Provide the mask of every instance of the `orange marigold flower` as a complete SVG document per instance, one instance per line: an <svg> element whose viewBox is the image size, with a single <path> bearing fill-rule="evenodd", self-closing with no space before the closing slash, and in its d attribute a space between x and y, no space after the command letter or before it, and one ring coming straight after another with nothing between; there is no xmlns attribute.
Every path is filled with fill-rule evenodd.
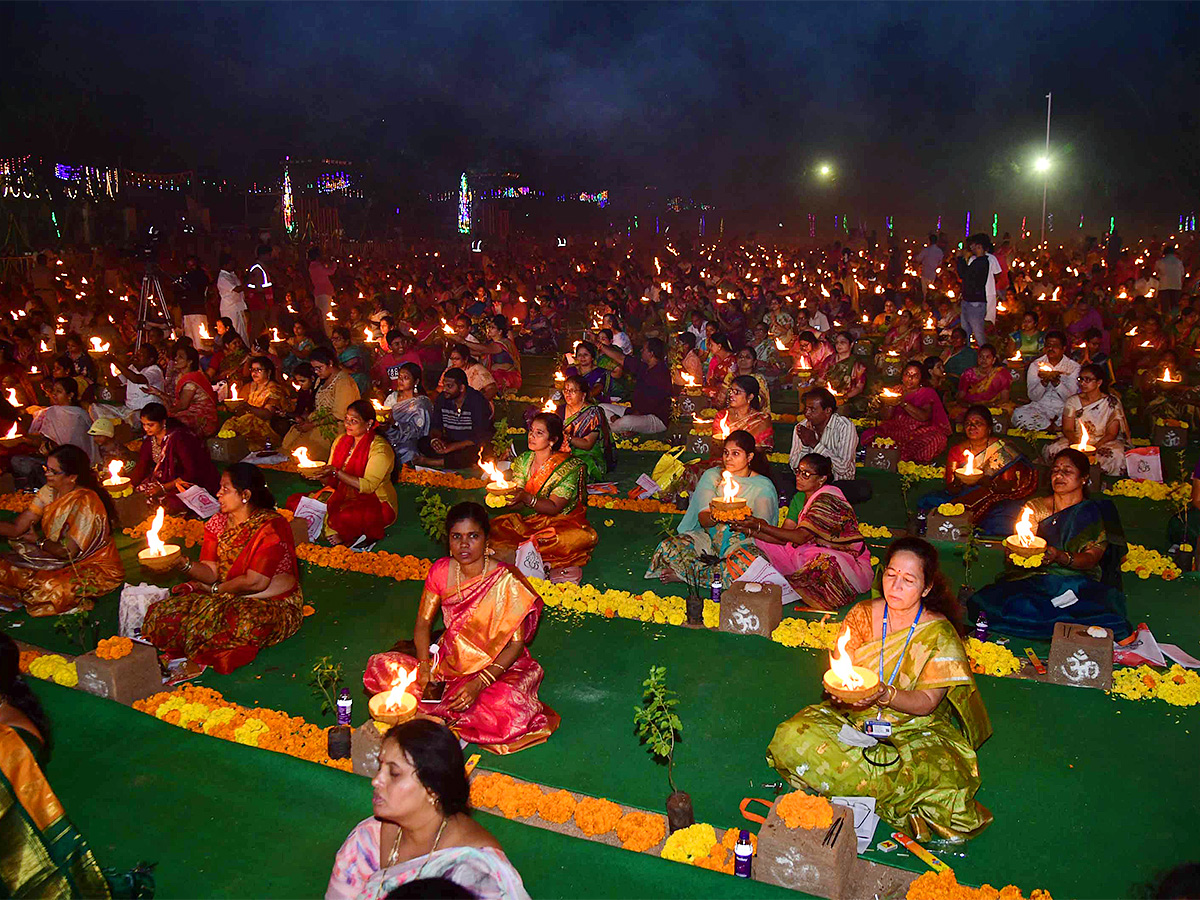
<svg viewBox="0 0 1200 900"><path fill-rule="evenodd" d="M799 791L793 791L779 799L775 808L777 814L788 828L802 827L808 829L827 828L832 824L833 814L832 807L827 798L807 795Z"/></svg>
<svg viewBox="0 0 1200 900"><path fill-rule="evenodd" d="M546 793L539 799L537 813L543 820L556 824L562 824L572 817L575 811L577 802L572 794L564 789Z"/></svg>
<svg viewBox="0 0 1200 900"><path fill-rule="evenodd" d="M644 853L665 839L666 824L664 816L634 810L624 815L616 825L616 834L625 849Z"/></svg>
<svg viewBox="0 0 1200 900"><path fill-rule="evenodd" d="M575 822L586 835L593 836L605 834L613 830L622 816L621 806L606 799L589 797L580 801L577 805L574 816Z"/></svg>
<svg viewBox="0 0 1200 900"><path fill-rule="evenodd" d="M538 785L526 782L514 781L511 785L501 789L497 807L506 818L526 818L536 814L543 792Z"/></svg>

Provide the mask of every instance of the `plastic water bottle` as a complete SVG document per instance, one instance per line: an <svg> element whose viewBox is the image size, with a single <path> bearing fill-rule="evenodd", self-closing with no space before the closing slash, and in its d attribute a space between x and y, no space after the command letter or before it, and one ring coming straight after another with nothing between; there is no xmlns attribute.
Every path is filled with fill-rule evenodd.
<svg viewBox="0 0 1200 900"><path fill-rule="evenodd" d="M752 870L753 849L749 837L749 831L742 829L734 849L735 859L735 876L743 878L750 878Z"/></svg>
<svg viewBox="0 0 1200 900"><path fill-rule="evenodd" d="M722 580L719 574L713 578L711 585L711 598L712 602L719 605L721 601L722 591Z"/></svg>
<svg viewBox="0 0 1200 900"><path fill-rule="evenodd" d="M978 616L975 626L975 635L976 639L982 642L987 640L988 630L988 622L984 613L981 611Z"/></svg>
<svg viewBox="0 0 1200 900"><path fill-rule="evenodd" d="M353 701L347 688L342 688L339 693L336 703L337 709L337 722L339 726L349 726L351 723Z"/></svg>

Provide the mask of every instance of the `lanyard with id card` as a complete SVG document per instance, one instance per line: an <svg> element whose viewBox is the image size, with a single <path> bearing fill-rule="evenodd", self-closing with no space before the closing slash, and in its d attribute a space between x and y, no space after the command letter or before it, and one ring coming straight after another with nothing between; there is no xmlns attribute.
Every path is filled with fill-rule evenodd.
<svg viewBox="0 0 1200 900"><path fill-rule="evenodd" d="M881 718L873 718L865 721L863 727L864 733L877 739L889 739L892 735L892 724ZM919 606L918 612L909 630L904 646L888 680L886 686L892 686L897 676L916 628L923 612L923 600ZM881 645L878 668L880 684L884 684L884 656L887 633L888 619L888 608L885 600L882 626Z"/></svg>

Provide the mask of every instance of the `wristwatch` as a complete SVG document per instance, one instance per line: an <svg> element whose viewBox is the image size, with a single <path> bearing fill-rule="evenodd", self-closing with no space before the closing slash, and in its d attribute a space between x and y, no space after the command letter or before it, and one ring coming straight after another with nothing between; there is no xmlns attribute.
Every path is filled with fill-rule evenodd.
<svg viewBox="0 0 1200 900"><path fill-rule="evenodd" d="M213 582L210 592L210 594L214 595L218 593L220 584L220 580Z"/></svg>

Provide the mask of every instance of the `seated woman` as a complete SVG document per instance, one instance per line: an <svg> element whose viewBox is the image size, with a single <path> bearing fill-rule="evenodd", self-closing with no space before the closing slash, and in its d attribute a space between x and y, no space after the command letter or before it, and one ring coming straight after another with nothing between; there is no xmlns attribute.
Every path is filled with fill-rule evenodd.
<svg viewBox="0 0 1200 900"><path fill-rule="evenodd" d="M817 333L807 329L799 331L790 351L792 358L790 371L785 380L808 377L817 377L828 368L834 355L827 342L821 339ZM804 369L811 370L806 373Z"/></svg>
<svg viewBox="0 0 1200 900"><path fill-rule="evenodd" d="M231 382L238 379L242 365L249 356L248 348L237 331L227 331L223 337L221 346L213 355L209 361L209 365L203 374L214 384L221 381Z"/></svg>
<svg viewBox="0 0 1200 900"><path fill-rule="evenodd" d="M974 405L968 409L964 418L965 440L950 449L944 472L944 487L918 498L918 509L929 511L944 503L962 503L976 528L984 534L1007 536L1013 532L1013 525L1023 501L1037 491L1038 475L1032 464L1003 438L994 435L992 415L986 406ZM971 486L956 477L956 470L966 468L966 452L972 453L972 469L982 471L983 477Z"/></svg>
<svg viewBox="0 0 1200 900"><path fill-rule="evenodd" d="M412 362L404 362L399 368L394 380L395 390L389 397L389 402L394 402L389 412L389 419L381 428L381 433L391 446L394 453L396 466L411 464L419 452L417 442L428 435L431 426L433 406L423 387L421 367Z"/></svg>
<svg viewBox="0 0 1200 900"><path fill-rule="evenodd" d="M718 433L722 431L729 433L735 430L742 430L750 433L759 448L768 450L774 447L774 434L771 416L764 406L763 392L764 384L759 378L751 375L738 375L732 379L726 392L727 408L714 422L714 432Z"/></svg>
<svg viewBox="0 0 1200 900"><path fill-rule="evenodd" d="M1033 500L1028 505L1037 524L1036 534L1048 542L1041 567L1025 568L1011 566L992 584L974 593L968 604L974 618L985 613L990 628L1002 634L1050 640L1055 623L1063 621L1111 628L1119 641L1133 631L1125 616L1125 600L1121 585L1120 563L1126 552L1124 533L1115 506L1107 499L1088 499L1086 489L1090 467L1086 456L1074 448L1059 451L1052 461L1051 478L1052 496Z"/></svg>
<svg viewBox="0 0 1200 900"><path fill-rule="evenodd" d="M207 521L197 563L184 557L178 569L188 580L172 588L173 595L150 606L142 626L143 637L170 657L189 659L186 675L193 677L210 665L223 675L252 661L261 649L278 643L298 632L301 623L303 602L291 526L275 509L275 501L258 467L239 461L224 471L216 496L221 510Z"/></svg>
<svg viewBox="0 0 1200 900"><path fill-rule="evenodd" d="M733 366L725 378L723 387L716 397L716 404L719 409L728 405L730 388L734 380L739 377L751 378L757 382L759 388L758 392L759 408L769 420L771 415L769 390L766 380L762 375L757 373L757 358L752 347L747 346L738 351L734 357L735 361Z"/></svg>
<svg viewBox="0 0 1200 900"><path fill-rule="evenodd" d="M1143 417L1149 431L1159 419L1171 419L1187 423L1191 428L1200 424L1200 389L1188 383L1192 380L1186 367L1180 366L1180 354L1187 354L1186 358L1192 358L1194 351L1188 349L1164 350L1158 357L1154 365L1146 369L1138 380L1141 397L1146 399ZM1169 384L1162 379L1169 368L1171 383ZM1099 363L1107 372L1111 373L1111 364Z"/></svg>
<svg viewBox="0 0 1200 900"><path fill-rule="evenodd" d="M1023 362L1027 364L1041 355L1044 351L1046 332L1039 328L1037 313L1031 310L1024 313L1019 330L1011 333L1009 337L1012 350L1021 354Z"/></svg>
<svg viewBox="0 0 1200 900"><path fill-rule="evenodd" d="M70 822L43 771L52 750L50 722L39 700L19 674L20 649L9 636L0 633L0 808L5 809L5 840L0 847L0 890L7 896L50 896L60 889L63 896L106 897L115 895L85 839Z"/></svg>
<svg viewBox="0 0 1200 900"><path fill-rule="evenodd" d="M880 347L876 358L877 365L881 365L890 351L904 360L915 356L921 345L922 334L918 323L914 321L911 311L905 309L900 311L893 325L887 332Z"/></svg>
<svg viewBox="0 0 1200 900"><path fill-rule="evenodd" d="M328 465L300 471L306 477L325 485L311 496L326 503L328 507L323 533L331 545L345 544L357 549L361 544L372 545L383 537L386 528L396 521L398 505L391 477L395 458L392 448L382 435L377 433L375 411L368 401L359 399L349 404L344 419L344 433L334 440ZM304 494L298 493L289 498L287 505L293 512Z"/></svg>
<svg viewBox="0 0 1200 900"><path fill-rule="evenodd" d="M569 375L563 385L563 403L559 405L558 411L563 423L563 449L584 462L589 482L603 481L616 465L616 450L608 420L601 408L588 398L585 379L579 375Z"/></svg>
<svg viewBox="0 0 1200 900"><path fill-rule="evenodd" d="M876 427L867 429L862 433L860 446L869 446L876 437L895 439L902 460L926 464L930 462L945 449L951 428L940 398L934 389L925 383L925 371L920 363L911 360L904 367L901 386L902 396L890 409L885 419Z"/></svg>
<svg viewBox="0 0 1200 900"><path fill-rule="evenodd" d="M307 328L302 320L296 319L292 325L292 334L287 341L287 352L283 359L283 371L290 375L301 362L306 362L316 347L315 342L309 337Z"/></svg>
<svg viewBox="0 0 1200 900"><path fill-rule="evenodd" d="M332 352L320 346L310 354L310 364L318 380L314 400L314 410L308 415L298 419L285 436L282 445L284 453L289 455L300 446L306 447L309 457L315 460L328 460L333 441L342 433L343 421L349 404L360 398L357 386L348 374L336 364Z"/></svg>
<svg viewBox="0 0 1200 900"><path fill-rule="evenodd" d="M961 422L969 406L978 405L1003 409L1011 413L1015 405L1010 401L1011 373L1006 365L997 365L996 349L989 342L978 349L975 365L964 372L959 379L956 400L947 406L948 417L955 422Z"/></svg>
<svg viewBox="0 0 1200 900"><path fill-rule="evenodd" d="M960 327L955 327L950 331L949 344L939 355L943 363L945 372L956 385L966 371L978 364L978 351L970 346L966 331Z"/></svg>
<svg viewBox="0 0 1200 900"><path fill-rule="evenodd" d="M1096 447L1096 460L1106 474L1119 476L1125 474L1125 453L1129 446L1130 434L1121 400L1108 390L1108 375L1104 367L1094 364L1087 364L1081 367L1077 377L1079 392L1067 398L1063 407L1063 436L1043 448L1043 457L1048 461L1053 460L1060 451L1070 446L1079 444L1082 434L1081 426L1087 430L1087 443Z"/></svg>
<svg viewBox="0 0 1200 900"><path fill-rule="evenodd" d="M444 881L461 893L440 892L437 896L468 896L498 900L529 900L521 879L494 837L470 817L469 792L462 749L456 736L442 724L418 718L393 727L384 735L379 752L380 769L371 782L375 792L374 813L352 829L337 854L324 900L355 900L360 897L385 897L407 883Z"/></svg>
<svg viewBox="0 0 1200 900"><path fill-rule="evenodd" d="M488 321L486 329L486 341L480 344L467 339L465 343L472 352L486 357L487 367L501 390L518 391L522 383L520 353L509 335L509 322L503 315L495 315Z"/></svg>
<svg viewBox="0 0 1200 900"><path fill-rule="evenodd" d="M93 598L115 589L123 582L126 575L111 533L117 520L110 493L99 483L86 454L74 445L64 444L51 451L45 467L46 483L14 522L0 523L0 537L9 539L12 551L0 559L0 608L13 609L23 605L31 616L57 615L77 609L86 610L93 608ZM42 533L38 539L35 525Z"/></svg>
<svg viewBox="0 0 1200 900"><path fill-rule="evenodd" d="M90 462L99 460L98 452L90 432L92 421L87 411L80 404L77 384L74 378L57 378L51 384L50 393L52 405L38 410L33 416L26 441L16 446L21 451L11 457L10 463L15 475L33 488L41 487L45 482L42 472L45 458L55 447L70 445L83 449ZM36 455L30 452L34 449L36 445Z"/></svg>
<svg viewBox="0 0 1200 900"><path fill-rule="evenodd" d="M848 331L835 332L833 339L834 352L825 371L821 376L835 397L844 414L850 416L860 415L866 410L866 399L864 395L867 377L867 369L863 362L852 353L854 341L853 337Z"/></svg>
<svg viewBox="0 0 1200 900"><path fill-rule="evenodd" d="M512 753L544 742L560 726L560 716L536 697L544 672L526 648L535 636L544 601L513 567L490 558L488 551L490 524L485 509L475 502L459 502L446 514L449 555L434 562L426 579L411 643L416 658L396 651L374 655L368 663L364 682L369 689L390 684L391 663L417 665L422 714L445 721L456 736L498 754ZM437 638L437 657L431 661L432 627L440 611L446 630Z"/></svg>
<svg viewBox="0 0 1200 900"><path fill-rule="evenodd" d="M555 575L578 582L582 574L581 567L589 561L599 537L587 520L587 468L583 460L561 450L564 435L562 418L552 413L540 413L533 418L527 433L528 450L513 461L509 479L520 487L511 500L514 506L528 508L533 514L508 513L495 518L491 524L490 546L498 554L510 559L522 542L533 541L545 563Z"/></svg>
<svg viewBox="0 0 1200 900"><path fill-rule="evenodd" d="M678 338L682 349L682 357L680 361L678 370L673 374L673 383L682 385L686 383L682 376L687 374L694 385L702 385L704 378L704 363L697 349L697 336L688 330L679 334Z"/></svg>
<svg viewBox="0 0 1200 900"><path fill-rule="evenodd" d="M168 513L181 514L190 511L176 495L197 483L211 494L215 493L219 481L218 474L205 443L176 419L168 416L166 408L160 403L149 403L139 412L145 437L140 446L138 461L130 477L134 490L144 493L155 502L162 503Z"/></svg>
<svg viewBox="0 0 1200 900"><path fill-rule="evenodd" d="M361 397L368 397L371 392L371 357L368 350L353 342L350 330L344 326L338 326L331 331L331 340L339 365L347 372L358 387Z"/></svg>
<svg viewBox="0 0 1200 900"><path fill-rule="evenodd" d="M840 490L833 485L832 463L828 457L809 452L800 459L795 476L796 492L787 512L787 517L781 526L752 517L732 525L735 529L753 537L760 552L788 580L805 607L828 610L840 608L870 587L872 578L871 552L859 530L859 524L853 509Z"/></svg>
<svg viewBox="0 0 1200 900"><path fill-rule="evenodd" d="M150 388L146 390L161 398L173 417L184 424L193 434L202 440L213 436L218 432L217 396L207 375L200 371L199 355L193 347L181 344L176 349L175 364L177 376L172 400L165 392ZM230 331L229 335L236 338L236 334Z"/></svg>
<svg viewBox="0 0 1200 900"><path fill-rule="evenodd" d="M574 353L575 364L564 371L567 376L578 376L584 382L586 399L598 403L610 402L611 376L609 370L599 365L596 359L598 352L595 345L589 341L581 341L575 346Z"/></svg>
<svg viewBox="0 0 1200 900"><path fill-rule="evenodd" d="M752 538L727 524L715 521L709 510L710 502L721 494L724 473L729 473L738 498L747 501L752 516L765 522L778 522L778 493L769 476L769 465L765 453L757 448L753 437L747 431L735 430L725 440L723 446L723 469L711 468L704 472L690 498L688 508L677 528L677 534L662 541L655 550L645 576L666 581L694 582L702 575L703 555L716 557L724 588L733 583L760 554Z"/></svg>
<svg viewBox="0 0 1200 900"><path fill-rule="evenodd" d="M283 438L273 427L273 418L287 416L290 404L290 398L284 388L276 379L275 365L268 357L256 356L250 360L250 381L245 396L247 403L245 411L227 420L223 426L244 437L251 450L261 451L268 443L277 447Z"/></svg>
<svg viewBox="0 0 1200 900"><path fill-rule="evenodd" d="M732 368L734 363L734 358L729 339L723 334L715 332L708 339L709 354L705 370L705 376L703 390L706 395L715 400L723 388L726 376ZM707 325L713 325L710 321Z"/></svg>
<svg viewBox="0 0 1200 900"><path fill-rule="evenodd" d="M902 830L923 842L935 836L955 843L976 836L992 821L992 814L975 799L980 783L976 749L991 735L991 725L975 683L962 639L961 610L939 569L937 550L921 538L907 537L893 542L886 553L881 581L882 596L858 603L846 614L847 650L854 664L879 673L879 689L859 703L850 706L832 698L806 708L778 726L767 750L768 761L792 786L829 796L868 793L876 798L876 812L891 828ZM883 720L891 724L891 744L868 748L848 745L837 737L845 726L860 731L867 720Z"/></svg>

